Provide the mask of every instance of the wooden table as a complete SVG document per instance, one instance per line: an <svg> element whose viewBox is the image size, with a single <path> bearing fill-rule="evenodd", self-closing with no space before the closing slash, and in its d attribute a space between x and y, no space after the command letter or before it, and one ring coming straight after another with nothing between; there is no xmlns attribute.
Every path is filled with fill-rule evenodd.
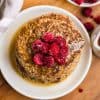
<svg viewBox="0 0 100 100"><path fill-rule="evenodd" d="M58 100L100 100L100 59L94 56L93 55L93 59L92 64L87 76L80 86L75 90L69 94L61 98L57 99ZM84 21L82 22L87 21L91 21L95 24L92 20L92 19L84 17L80 14L80 8L76 7L72 5L67 2L65 1L67 0L25 0L24 2L23 9L33 6L38 5L52 5L60 7L65 9L71 12L75 15L79 17ZM0 100L32 100L26 97L21 95L12 89L6 82L3 78L1 74L0 77ZM93 15L95 16L99 14L100 16L100 5L99 5L95 7L93 7L94 12L93 10Z"/></svg>

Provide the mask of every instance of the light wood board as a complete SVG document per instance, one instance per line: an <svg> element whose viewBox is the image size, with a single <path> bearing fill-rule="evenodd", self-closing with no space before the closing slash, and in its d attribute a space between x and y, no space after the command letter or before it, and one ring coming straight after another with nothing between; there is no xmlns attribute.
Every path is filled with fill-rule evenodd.
<svg viewBox="0 0 100 100"><path fill-rule="evenodd" d="M69 94L61 98L57 99L58 100L100 100L100 59L94 56L93 55L93 59L91 67L88 73L88 74L85 79L79 87L75 90ZM65 0L24 0L24 4L22 10L32 6L39 5L52 5L57 6L69 11L83 20L83 22L87 21L91 21L95 24L92 20L93 19L87 18L82 16L80 12L80 8L78 7L76 7L69 3ZM0 100L32 100L18 93L9 86L6 82L2 76L1 74L0 77ZM97 5L99 6L93 7L93 15L95 16L100 15L100 5ZM79 92L79 89L82 89L83 91L84 92Z"/></svg>

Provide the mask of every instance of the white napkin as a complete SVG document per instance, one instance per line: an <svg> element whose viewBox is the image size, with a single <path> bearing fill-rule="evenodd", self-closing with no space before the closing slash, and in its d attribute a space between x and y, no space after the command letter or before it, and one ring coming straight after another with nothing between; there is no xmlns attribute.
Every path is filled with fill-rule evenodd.
<svg viewBox="0 0 100 100"><path fill-rule="evenodd" d="M17 15L22 7L23 3L23 0L6 0L6 2L4 12L3 18L0 20L0 38L1 36L7 29L9 25L14 19Z"/></svg>

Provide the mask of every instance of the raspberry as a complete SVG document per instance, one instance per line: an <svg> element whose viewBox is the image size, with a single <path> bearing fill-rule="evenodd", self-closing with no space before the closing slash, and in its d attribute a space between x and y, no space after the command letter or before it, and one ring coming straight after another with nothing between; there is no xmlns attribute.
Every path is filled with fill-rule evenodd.
<svg viewBox="0 0 100 100"><path fill-rule="evenodd" d="M47 52L48 54L49 48L49 44L48 43L44 43L41 49L41 52L46 54Z"/></svg>
<svg viewBox="0 0 100 100"><path fill-rule="evenodd" d="M51 56L45 56L44 59L44 65L48 67L52 67L53 66L55 62L53 57Z"/></svg>
<svg viewBox="0 0 100 100"><path fill-rule="evenodd" d="M98 16L94 18L94 21L98 24L100 24L100 16Z"/></svg>
<svg viewBox="0 0 100 100"><path fill-rule="evenodd" d="M93 3L97 2L97 0L84 0L85 3Z"/></svg>
<svg viewBox="0 0 100 100"><path fill-rule="evenodd" d="M32 50L34 51L34 55L32 59L35 64L38 65L43 65L48 67L52 67L55 63L56 60L56 63L61 64L59 65L65 64L66 58L66 57L68 54L68 47L66 43L66 40L60 36L55 37L50 33L46 33L42 38L41 40L41 38L36 40L32 43ZM45 41L42 41L43 40Z"/></svg>
<svg viewBox="0 0 100 100"><path fill-rule="evenodd" d="M55 36L51 33L48 32L44 34L42 38L44 41L49 43L53 41L54 37Z"/></svg>
<svg viewBox="0 0 100 100"><path fill-rule="evenodd" d="M38 39L39 40L35 40L32 44L32 49L36 54L36 52L40 52L41 51L43 53L47 53L49 48L49 47L48 43L45 43Z"/></svg>
<svg viewBox="0 0 100 100"><path fill-rule="evenodd" d="M85 23L84 24L84 25L86 28L88 32L92 32L94 28L94 26L91 22L87 22Z"/></svg>
<svg viewBox="0 0 100 100"><path fill-rule="evenodd" d="M59 52L59 45L57 43L53 43L50 45L49 54L53 56L54 56L58 54Z"/></svg>
<svg viewBox="0 0 100 100"><path fill-rule="evenodd" d="M85 1L83 0L73 0L74 2L80 5L81 4Z"/></svg>
<svg viewBox="0 0 100 100"><path fill-rule="evenodd" d="M32 50L35 52L39 52L41 49L43 45L43 42L39 39L35 40L32 44Z"/></svg>
<svg viewBox="0 0 100 100"><path fill-rule="evenodd" d="M64 64L65 64L65 59L66 61L65 57L61 56L62 55L57 55L55 58L56 62L61 65Z"/></svg>
<svg viewBox="0 0 100 100"><path fill-rule="evenodd" d="M63 65L61 64L65 64L65 61L68 54L68 47L66 46L62 48L61 48L59 53L56 57L55 55L55 61L56 59L57 63Z"/></svg>
<svg viewBox="0 0 100 100"><path fill-rule="evenodd" d="M91 17L92 9L93 8L87 7L86 7L82 9L82 14L87 17Z"/></svg>
<svg viewBox="0 0 100 100"><path fill-rule="evenodd" d="M43 55L40 53L36 53L33 58L33 62L38 65L43 65Z"/></svg>
<svg viewBox="0 0 100 100"><path fill-rule="evenodd" d="M56 43L61 47L65 46L66 44L66 40L60 36L57 36L54 41Z"/></svg>
<svg viewBox="0 0 100 100"><path fill-rule="evenodd" d="M68 47L66 45L64 48L63 46L60 50L60 56L65 57L68 55Z"/></svg>

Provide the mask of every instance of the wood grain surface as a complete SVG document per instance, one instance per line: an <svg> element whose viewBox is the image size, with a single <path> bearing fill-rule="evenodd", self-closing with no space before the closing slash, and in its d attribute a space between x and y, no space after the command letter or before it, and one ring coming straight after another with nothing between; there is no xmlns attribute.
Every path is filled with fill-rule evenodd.
<svg viewBox="0 0 100 100"><path fill-rule="evenodd" d="M93 55L93 59L92 62L91 67L85 79L78 88L69 94L65 96L58 99L56 100L100 100L100 58L98 58ZM22 10L23 10L29 7L37 5L52 5L57 6L69 11L78 17L84 22L88 21L92 21L94 23L95 27L97 26L91 18L87 18L82 16L80 12L80 8L78 7L73 6L73 5L67 2L67 0L24 0L24 4ZM1 74L0 76L0 100L31 100L31 99L21 95L21 94L18 93L9 86L2 76ZM99 15L100 15L100 5L93 7L93 11L92 15L96 16ZM2 52L1 50L0 52Z"/></svg>

